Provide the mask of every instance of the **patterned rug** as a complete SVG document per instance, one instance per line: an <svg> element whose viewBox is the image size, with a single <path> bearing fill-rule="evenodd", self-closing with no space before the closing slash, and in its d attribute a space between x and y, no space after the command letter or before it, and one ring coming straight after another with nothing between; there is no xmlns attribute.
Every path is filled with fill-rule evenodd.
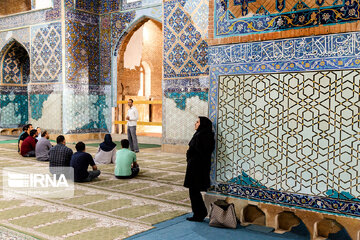
<svg viewBox="0 0 360 240"><path fill-rule="evenodd" d="M70 198L50 199L33 198L19 199L10 199L0 195L0 226L0 239L90 239L100 239L104 240L111 239L122 239L153 228L154 224L191 212L187 190L182 187L186 165L185 155L162 153L159 148L141 149L137 156L141 171L139 176L134 179L118 180L113 175L114 165L102 165L98 166L102 173L95 182L75 184L75 196ZM23 158L17 152L16 143L6 143L0 144L0 170L5 167L47 166L48 163L39 162L34 158ZM93 155L97 150L97 146L92 144L87 147L87 151ZM0 186L2 189L2 171L0 171ZM74 151L74 145L69 145Z"/></svg>

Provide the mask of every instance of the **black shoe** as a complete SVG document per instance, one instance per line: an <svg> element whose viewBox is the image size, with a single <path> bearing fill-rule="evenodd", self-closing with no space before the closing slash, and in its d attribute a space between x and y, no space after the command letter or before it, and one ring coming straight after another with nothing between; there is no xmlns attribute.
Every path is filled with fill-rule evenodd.
<svg viewBox="0 0 360 240"><path fill-rule="evenodd" d="M189 217L187 218L186 219L186 220L196 222L202 222L205 220L201 218Z"/></svg>

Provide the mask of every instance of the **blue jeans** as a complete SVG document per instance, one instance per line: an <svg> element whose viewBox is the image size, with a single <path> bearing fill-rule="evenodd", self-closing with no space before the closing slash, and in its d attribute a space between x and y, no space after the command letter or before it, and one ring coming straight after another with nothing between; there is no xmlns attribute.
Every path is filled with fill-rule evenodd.
<svg viewBox="0 0 360 240"><path fill-rule="evenodd" d="M130 149L135 152L139 152L138 141L137 142L136 130L136 126L128 126L128 133L127 131L128 136L128 140L130 145Z"/></svg>

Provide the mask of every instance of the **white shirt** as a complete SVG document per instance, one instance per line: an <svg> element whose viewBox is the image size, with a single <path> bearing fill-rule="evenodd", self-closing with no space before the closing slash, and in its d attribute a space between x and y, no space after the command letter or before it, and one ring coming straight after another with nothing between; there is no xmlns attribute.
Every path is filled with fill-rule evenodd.
<svg viewBox="0 0 360 240"><path fill-rule="evenodd" d="M128 109L128 111L127 115L129 118L127 125L130 126L136 126L137 124L137 120L139 119L139 115L137 110L133 105L132 107Z"/></svg>

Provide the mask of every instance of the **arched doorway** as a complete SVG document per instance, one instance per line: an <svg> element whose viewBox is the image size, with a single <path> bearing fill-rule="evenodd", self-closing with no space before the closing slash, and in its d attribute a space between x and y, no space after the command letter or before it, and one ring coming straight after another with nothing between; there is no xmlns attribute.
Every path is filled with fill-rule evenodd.
<svg viewBox="0 0 360 240"><path fill-rule="evenodd" d="M18 127L26 124L28 120L28 101L27 84L30 78L30 61L28 52L20 43L13 39L1 50L0 85L0 106L1 110L0 115L0 128L9 128Z"/></svg>
<svg viewBox="0 0 360 240"><path fill-rule="evenodd" d="M119 48L117 60L117 101L132 99L135 101L156 101L162 99L162 89L161 85L162 79L162 26L160 22L148 18L144 18L135 25L124 38ZM138 104L136 106L139 112L139 121L146 122L162 122L162 108L161 104ZM142 135L157 136L161 136L162 130L161 126L145 125L138 125L137 130L137 134ZM124 120L127 109L127 105L121 105L116 114L120 115L120 120ZM118 133L125 133L126 129L124 125L123 127L116 129Z"/></svg>

